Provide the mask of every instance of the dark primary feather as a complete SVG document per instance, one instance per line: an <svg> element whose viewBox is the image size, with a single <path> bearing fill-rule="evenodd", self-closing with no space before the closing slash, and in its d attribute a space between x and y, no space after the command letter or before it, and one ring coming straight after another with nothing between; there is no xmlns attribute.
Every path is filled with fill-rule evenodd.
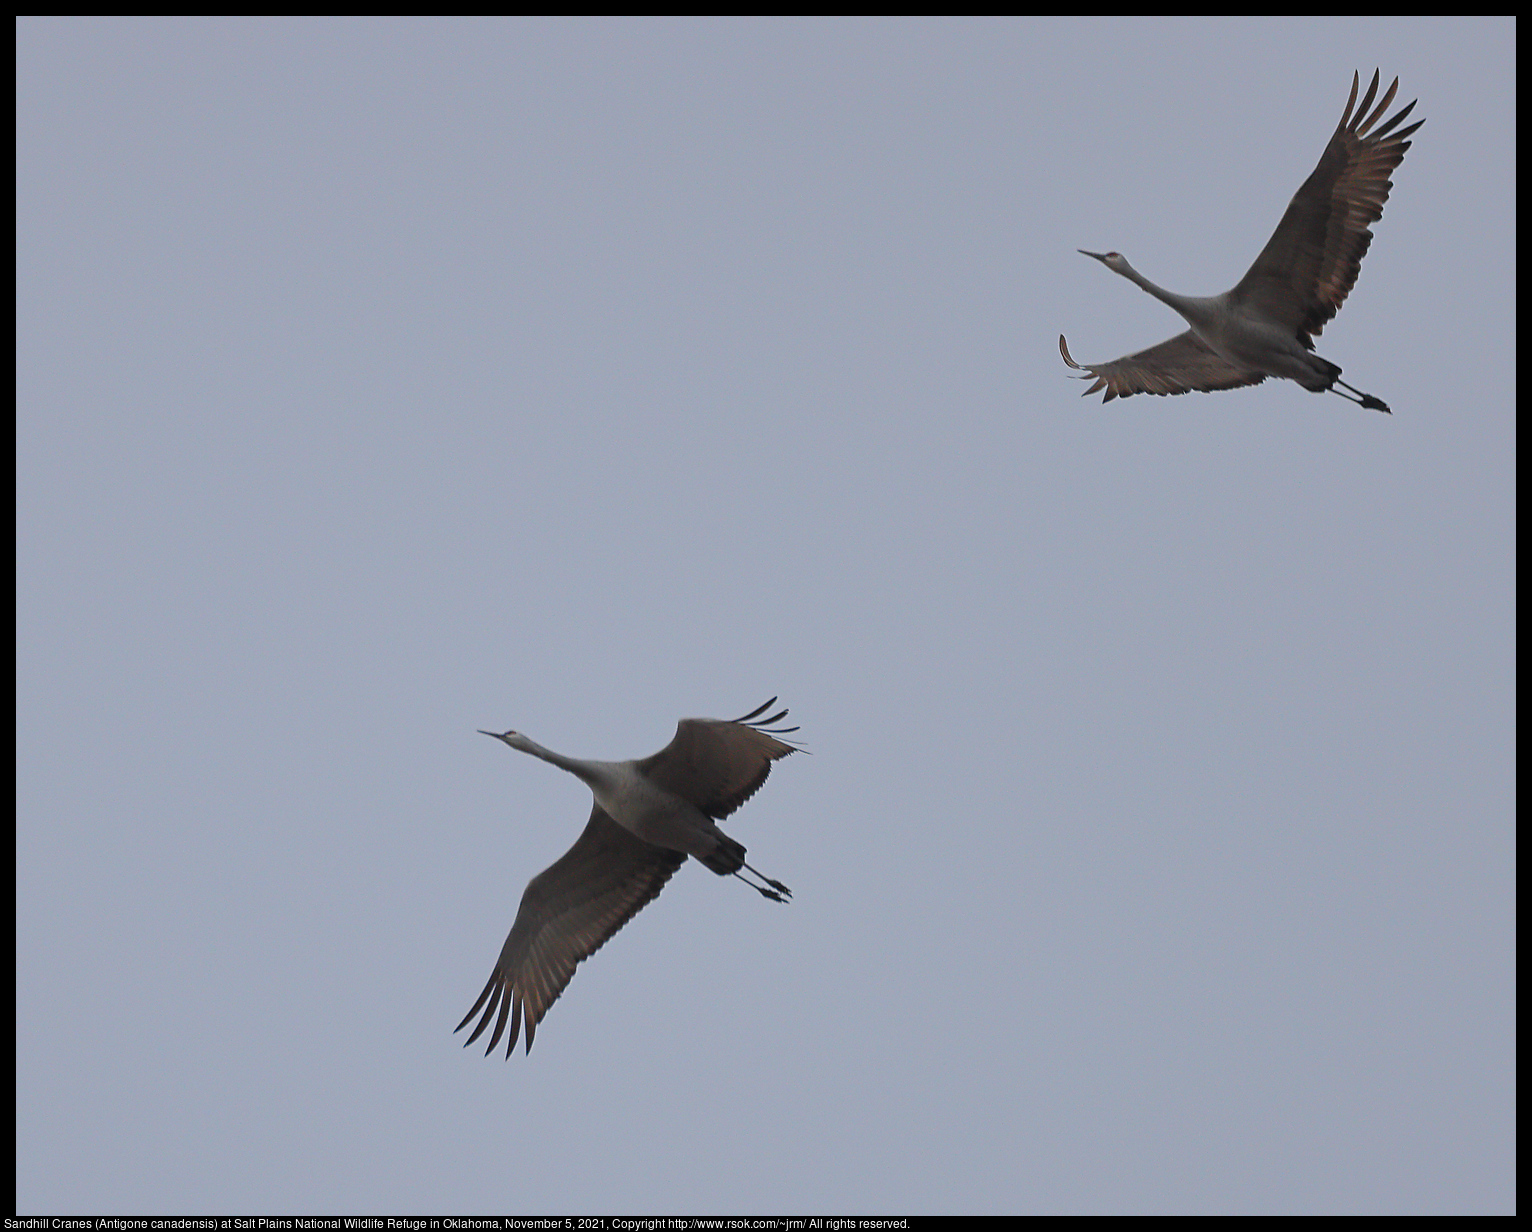
<svg viewBox="0 0 1532 1232"><path fill-rule="evenodd" d="M485 1030L498 1007L499 1015L485 1055L494 1050L511 1015L511 1029L506 1056L514 1049L524 1013L527 1051L531 1049L536 1027L569 982L577 965L597 950L658 894L687 857L685 853L653 846L632 835L596 805L581 836L565 855L528 883L517 916L492 975L476 1003L455 1030L461 1031L483 1006L483 1016L465 1044L472 1044Z"/></svg>

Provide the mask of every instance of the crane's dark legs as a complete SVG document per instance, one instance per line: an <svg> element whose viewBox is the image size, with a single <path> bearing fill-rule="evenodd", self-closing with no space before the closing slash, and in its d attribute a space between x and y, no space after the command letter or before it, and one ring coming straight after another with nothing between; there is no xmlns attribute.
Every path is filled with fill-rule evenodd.
<svg viewBox="0 0 1532 1232"><path fill-rule="evenodd" d="M1350 400L1367 409L1374 409L1391 414L1390 408L1382 401L1373 396L1356 389L1337 377L1330 388L1331 392ZM1335 388L1338 384L1351 393L1344 393L1339 389Z"/></svg>
<svg viewBox="0 0 1532 1232"><path fill-rule="evenodd" d="M697 857L712 871L719 875L734 875L764 896L779 902L786 902L791 896L791 890L783 883L764 876L744 861L745 847L719 831L717 848L706 857ZM740 872L742 867L766 885L759 885L747 878Z"/></svg>
<svg viewBox="0 0 1532 1232"><path fill-rule="evenodd" d="M791 890L781 882L764 876L747 864L742 864L743 867L772 888L768 889L751 881L737 870L732 874L764 896L778 902L786 902L791 896Z"/></svg>

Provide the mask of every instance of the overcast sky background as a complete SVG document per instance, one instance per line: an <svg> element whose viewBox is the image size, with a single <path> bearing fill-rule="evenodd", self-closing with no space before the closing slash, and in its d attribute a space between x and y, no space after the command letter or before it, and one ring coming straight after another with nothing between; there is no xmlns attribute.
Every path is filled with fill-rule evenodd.
<svg viewBox="0 0 1532 1232"><path fill-rule="evenodd" d="M23 20L19 27L19 406L18 1203L23 1212L1509 1213L1513 1208L1515 26L1510 21L1023 21ZM580 782L475 734L514 727L566 754L623 759L657 751L683 715L733 717L778 694L806 745L726 827L796 898L781 908L693 863L573 979L525 1056L487 1058L452 1032L488 977L527 880L570 846L590 809ZM1226 290L1253 260L1338 122L1355 70L1381 69L1423 118L1353 295L1317 349L1395 409L1392 418L1286 383L1180 399L1082 400L1056 349L1101 362L1181 331L1174 313L1075 250L1123 250L1148 277L1189 294Z"/></svg>

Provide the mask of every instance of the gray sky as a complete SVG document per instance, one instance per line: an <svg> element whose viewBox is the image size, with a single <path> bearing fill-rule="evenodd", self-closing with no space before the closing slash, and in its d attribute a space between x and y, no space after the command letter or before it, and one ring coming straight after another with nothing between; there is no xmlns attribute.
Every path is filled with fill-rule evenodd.
<svg viewBox="0 0 1532 1232"><path fill-rule="evenodd" d="M23 20L19 28L19 439L18 1174L21 1211L1509 1213L1513 1208L1514 25L1373 18L1355 22ZM621 759L661 748L682 715L732 717L779 694L807 744L725 828L797 896L783 909L694 864L578 974L524 1057L486 1059L451 1033L488 976L527 880L570 846L590 808L578 781L474 733L514 727L567 754ZM1354 70L1379 66L1423 117L1354 294L1318 343L1392 418L1283 382L1214 395L1083 402L1055 347L1100 362L1181 331L1172 312L1074 250L1123 250L1148 277L1189 294L1227 289L1252 261L1339 120Z"/></svg>

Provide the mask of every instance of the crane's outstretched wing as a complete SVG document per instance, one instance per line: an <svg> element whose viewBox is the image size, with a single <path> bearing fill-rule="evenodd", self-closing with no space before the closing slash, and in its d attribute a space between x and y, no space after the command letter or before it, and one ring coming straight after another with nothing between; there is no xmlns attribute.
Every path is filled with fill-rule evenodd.
<svg viewBox="0 0 1532 1232"><path fill-rule="evenodd" d="M1059 342L1061 355L1068 366L1088 374L1078 379L1096 379L1082 397L1106 389L1103 402L1140 393L1176 395L1194 391L1212 391L1258 384L1266 379L1266 374L1237 367L1210 349L1192 331L1188 331L1141 351L1102 364L1082 365L1073 361L1062 333Z"/></svg>
<svg viewBox="0 0 1532 1232"><path fill-rule="evenodd" d="M1275 232L1248 272L1230 293L1231 303L1258 306L1262 315L1297 332L1304 345L1313 350L1312 340L1336 314L1357 281L1361 261L1374 238L1368 227L1379 220L1392 186L1390 176L1412 144L1407 139L1424 121L1394 132L1415 106L1414 100L1373 131L1397 91L1397 76L1376 108L1369 112L1380 81L1377 71L1356 113L1352 114L1360 82L1356 73L1346 110L1319 163L1292 199Z"/></svg>
<svg viewBox="0 0 1532 1232"><path fill-rule="evenodd" d="M770 727L786 716L786 709L766 718L757 718L777 701L773 698L754 711L736 720L684 719L679 722L672 742L659 752L636 763L640 773L665 790L689 802L715 820L725 818L747 801L768 777L773 762L798 750L792 744L778 738L799 728Z"/></svg>
<svg viewBox="0 0 1532 1232"><path fill-rule="evenodd" d="M483 1016L464 1045L473 1044L499 1010L486 1055L495 1050L510 1016L511 1028L506 1057L514 1050L525 1011L527 1053L532 1045L536 1027L568 984L578 963L590 956L657 895L688 855L647 844L614 821L597 805L579 839L564 856L529 882L498 962L483 992L455 1031L461 1031L483 1007Z"/></svg>

